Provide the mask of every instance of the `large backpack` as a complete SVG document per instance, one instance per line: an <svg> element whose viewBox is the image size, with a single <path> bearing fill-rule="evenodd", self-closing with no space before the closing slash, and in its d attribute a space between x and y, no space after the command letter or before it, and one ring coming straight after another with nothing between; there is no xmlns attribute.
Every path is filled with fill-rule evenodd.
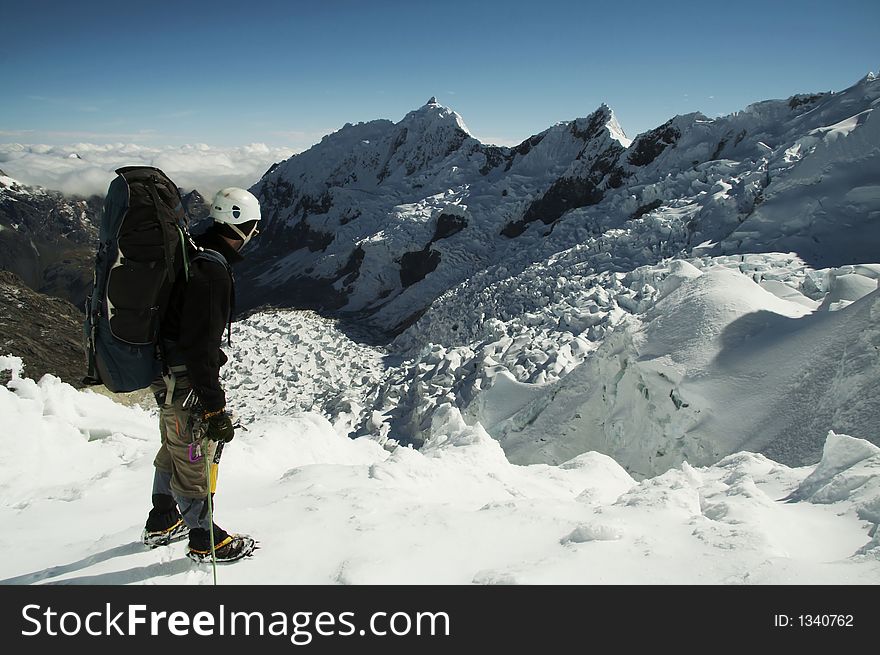
<svg viewBox="0 0 880 655"><path fill-rule="evenodd" d="M88 385L103 384L112 392L128 392L145 388L163 372L159 332L174 282L182 275L188 275L188 251L192 248L187 219L177 186L158 168L133 166L118 169L106 196L99 232L99 244L96 256L93 292L87 300L84 330L89 372L82 382Z"/></svg>

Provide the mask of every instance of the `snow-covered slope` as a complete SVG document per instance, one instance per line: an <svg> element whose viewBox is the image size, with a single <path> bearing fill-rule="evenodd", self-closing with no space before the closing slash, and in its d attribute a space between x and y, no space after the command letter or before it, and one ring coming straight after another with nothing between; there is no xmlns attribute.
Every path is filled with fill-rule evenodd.
<svg viewBox="0 0 880 655"><path fill-rule="evenodd" d="M880 80L870 75L851 88L821 102L797 120L796 127L800 137L792 141L793 133L768 142L772 149L767 158L769 183L763 191L762 201L748 218L722 241L719 249L728 252L796 251L812 265L824 266L877 260L877 246L880 242L880 188L877 181L880 168L880 116L874 111L880 104ZM748 108L745 113L762 111L764 103Z"/></svg>
<svg viewBox="0 0 880 655"><path fill-rule="evenodd" d="M246 307L264 303L306 306L370 315L380 312L384 318L375 324L383 330L397 329L412 322L433 298L504 256L499 247L513 243L500 233L558 179L581 171L622 151L622 133L610 109L604 106L586 118L554 126L513 149L482 145L469 135L459 115L432 100L396 124L384 120L347 126L323 139L319 145L276 166L252 189L261 199L266 224L245 265L241 297Z"/></svg>
<svg viewBox="0 0 880 655"><path fill-rule="evenodd" d="M232 361L222 370L223 380L233 407L243 420L250 421L266 415L313 411L331 419L338 432L345 437L366 418L364 409L375 401L377 387L387 376L384 351L352 340L331 320L307 311L280 311L257 314L235 324Z"/></svg>
<svg viewBox="0 0 880 655"><path fill-rule="evenodd" d="M796 466L817 460L827 430L849 431L879 443L880 406L871 390L878 380L871 298L844 309L877 289L880 195L871 180L880 176L874 108L880 100L880 81L870 74L847 91L762 102L727 117L678 116L629 143L606 106L586 118L558 125L511 150L491 149L471 139L457 114L432 102L395 124L383 121L347 127L271 171L258 186L270 209L268 244L249 255L267 294L283 305L284 288L296 288L326 309L344 310L379 332L406 327L380 357L384 366L365 377L355 370L349 400L320 400L324 412L353 435L382 435L404 443L422 444L436 408L450 402L498 438L513 461L557 463L593 448L612 455L635 476L654 475L687 460L706 465L746 447ZM332 343L350 341L338 332Z"/></svg>
<svg viewBox="0 0 880 655"><path fill-rule="evenodd" d="M876 359L880 340L880 294L876 290L842 311L813 313L801 303L776 297L745 276L720 266L682 283L647 312L622 323L591 358L495 429L512 461L561 461L587 449L609 453L637 475L651 475L685 461L703 466L740 450L763 452L791 465L817 461L824 436L830 428L852 431L879 442L880 397L875 393L880 383L880 362Z"/></svg>
<svg viewBox="0 0 880 655"><path fill-rule="evenodd" d="M246 305L308 306L366 317L380 330L402 331L432 306L433 301L458 287L497 283L575 247L580 265L595 270L628 270L672 256L718 255L745 252L794 252L815 269L874 261L880 197L873 181L880 172L875 108L880 100L880 81L870 74L846 91L761 102L729 116L711 119L697 113L677 117L629 142L609 108L604 105L587 117L557 125L511 149L482 145L469 135L459 115L432 100L397 123L382 121L346 126L311 149L273 168L254 188L268 213L266 238L255 243L242 293ZM467 312L470 308L456 292L455 302Z"/></svg>
<svg viewBox="0 0 880 655"><path fill-rule="evenodd" d="M234 325L230 362L222 372L229 403L246 424L224 456L221 525L252 532L265 543L257 558L229 570L227 582L447 582L862 583L879 581L880 309L880 206L876 109L880 82L870 75L846 91L764 102L727 117L679 116L629 142L605 105L586 118L556 125L515 148L488 147L472 139L459 115L433 101L402 119L345 126L310 150L275 167L253 188L262 198L266 227L237 278L243 303L309 306L342 314L344 321L301 310L257 311ZM126 409L47 377L37 384L16 376L0 393L2 416L34 437L24 442L5 432L0 457L0 517L12 531L0 537L0 550L10 550L22 539L33 547L16 559L0 558L7 582L208 582L208 573L182 559L180 546L145 553L135 541L143 519L114 501L122 495L148 500L151 453L157 446L155 409ZM57 545L41 537L47 522L61 531L70 563L59 563ZM44 460L46 475L22 476ZM292 556L301 566L277 571ZM101 517L84 530L82 516Z"/></svg>
<svg viewBox="0 0 880 655"><path fill-rule="evenodd" d="M249 532L261 541L255 557L218 571L220 584L508 584L512 583L773 584L880 584L879 534L869 535L869 525L880 520L880 449L863 440L831 433L819 465L792 469L755 454L739 453L708 467L682 466L638 483L609 457L588 452L558 466L509 464L498 444L480 428L467 426L456 409L447 405L437 411L422 451L404 447L384 450L374 440L342 438L319 413L261 417L224 449L218 491L218 522L229 529ZM123 407L89 391L79 392L47 375L39 384L16 377L0 393L1 415L29 436L0 432L0 514L4 527L0 541L0 582L7 584L211 584L211 566L194 564L183 556L184 543L148 551L138 541L149 503L152 454L158 445L155 412ZM0 357L0 369L19 368L15 359Z"/></svg>
<svg viewBox="0 0 880 655"><path fill-rule="evenodd" d="M793 254L753 254L664 261L625 273L573 273L564 257L534 265L508 282L488 287L467 302L481 314L470 323L464 310L444 316L435 308L387 349L374 349L370 359L359 355L353 361L383 362L361 387L362 374L350 376L362 411L358 420L351 422L352 406L322 402L323 411L356 427L354 435L384 435L405 443L421 444L437 407L450 402L500 441L511 461L557 463L590 449L610 454L635 476L653 475L686 461L705 465L744 448L766 453L791 466L815 462L828 430L848 431L880 443L880 397L874 392L880 380L877 292L880 265L866 265L814 270ZM344 361L352 350L364 348L336 330L325 356Z"/></svg>

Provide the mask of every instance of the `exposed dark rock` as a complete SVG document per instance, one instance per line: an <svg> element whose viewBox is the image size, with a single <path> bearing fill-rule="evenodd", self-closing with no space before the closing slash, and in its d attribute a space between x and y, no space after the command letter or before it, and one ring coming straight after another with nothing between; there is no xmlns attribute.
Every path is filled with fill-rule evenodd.
<svg viewBox="0 0 880 655"><path fill-rule="evenodd" d="M729 132L728 135L721 139L714 150L708 161L713 161L718 159L720 155L723 151L729 139Z"/></svg>
<svg viewBox="0 0 880 655"><path fill-rule="evenodd" d="M606 179L606 183L608 188L616 189L622 186L627 174L617 163L621 155L624 150L622 146L618 146L609 148L597 159L590 172L590 178L599 183L603 177Z"/></svg>
<svg viewBox="0 0 880 655"><path fill-rule="evenodd" d="M420 251L405 253L400 260L400 277L401 283L404 288L408 287L425 278L428 274L436 269L441 260L441 254L437 251L430 249L430 244Z"/></svg>
<svg viewBox="0 0 880 655"><path fill-rule="evenodd" d="M344 216L340 220L340 225L345 225L358 218L362 215L360 210L355 210Z"/></svg>
<svg viewBox="0 0 880 655"><path fill-rule="evenodd" d="M337 273L335 277L336 280L342 280L344 286L348 287L360 276L360 268L365 256L365 252L359 244L352 252L346 263Z"/></svg>
<svg viewBox="0 0 880 655"><path fill-rule="evenodd" d="M390 173L389 164L394 155L397 151L406 141L408 134L408 128L402 127L397 134L394 140L391 144L383 166L377 177L378 184L385 180Z"/></svg>
<svg viewBox="0 0 880 655"><path fill-rule="evenodd" d="M333 279L317 278L305 275L292 277L277 285L256 287L236 285L236 304L240 309L235 318L239 319L251 313L254 308L262 306L285 307L293 307L301 309L309 309L322 313L335 313L345 306L348 300L346 294L336 289ZM236 272L237 279L243 276ZM243 292L240 296L239 289Z"/></svg>
<svg viewBox="0 0 880 655"><path fill-rule="evenodd" d="M591 115L585 128L581 129L578 121L572 121L570 129L573 135L577 138L586 142L599 137L601 133L610 119L609 111L600 109L594 112Z"/></svg>
<svg viewBox="0 0 880 655"><path fill-rule="evenodd" d="M425 314L429 307L426 307L417 311L402 321L394 327L389 337L395 337L413 325Z"/></svg>
<svg viewBox="0 0 880 655"><path fill-rule="evenodd" d="M44 374L49 373L74 386L81 387L81 380L85 373L86 365L82 335L82 314L67 301L38 293L27 287L22 280L9 271L0 271L0 352L21 357L25 365L23 375L38 381Z"/></svg>
<svg viewBox="0 0 880 655"><path fill-rule="evenodd" d="M333 205L331 194L325 191L317 200L308 195L303 195L295 208L295 213L301 210L303 217L314 215L321 215L329 212Z"/></svg>
<svg viewBox="0 0 880 655"><path fill-rule="evenodd" d="M523 217L523 221L527 223L538 219L548 225L559 219L565 212L575 208L586 206L598 203L603 197L602 192L592 180L575 178L559 178L545 194L528 208Z"/></svg>
<svg viewBox="0 0 880 655"><path fill-rule="evenodd" d="M0 269L12 272L33 290L61 297L81 308L91 287L93 262L98 223L102 209L103 200L96 195L86 199L65 197L61 193L16 184L11 186L0 185Z"/></svg>
<svg viewBox="0 0 880 655"><path fill-rule="evenodd" d="M637 208L633 213L630 220L635 220L648 213L660 207L663 203L661 199L657 199Z"/></svg>
<svg viewBox="0 0 880 655"><path fill-rule="evenodd" d="M189 228L191 232L198 233L206 229L210 221L211 204L196 190L193 190L188 193L182 195L182 203L189 222Z"/></svg>
<svg viewBox="0 0 880 655"><path fill-rule="evenodd" d="M188 193L182 196L182 203L190 221L195 221L205 219L210 215L211 209L210 202L205 199L198 191L194 189Z"/></svg>
<svg viewBox="0 0 880 655"><path fill-rule="evenodd" d="M434 235L431 240L432 243L438 240L450 237L464 229L468 223L466 217L454 214L441 213L438 217Z"/></svg>
<svg viewBox="0 0 880 655"><path fill-rule="evenodd" d="M538 135L534 135L530 137L517 146L512 149L506 166L505 167L505 172L510 170L517 155L522 156L526 155L544 139L546 132Z"/></svg>
<svg viewBox="0 0 880 655"><path fill-rule="evenodd" d="M277 208L280 207L290 207L293 203L293 199L295 191L292 184L282 179L277 179L271 182L264 180L259 189L255 194L259 201L262 207L272 206Z"/></svg>
<svg viewBox="0 0 880 655"><path fill-rule="evenodd" d="M93 287L95 249L81 246L80 248L53 253L54 261L47 255L44 259L46 265L43 271L42 280L37 290L42 293L64 299L73 304L77 309L84 311L85 302Z"/></svg>
<svg viewBox="0 0 880 655"><path fill-rule="evenodd" d="M104 200L96 195L89 198L66 197L59 192L42 190L38 192L32 187L5 187L0 184L0 223L12 228L40 242L59 242L63 241L80 244L92 244L97 236L97 227Z"/></svg>
<svg viewBox="0 0 880 655"><path fill-rule="evenodd" d="M596 204L602 200L605 188L616 188L622 185L626 173L616 164L624 149L619 143L613 142L591 165L585 175L576 177L564 177L555 181L542 197L533 202L525 211L522 218L507 224L500 233L509 238L514 238L522 234L528 224L538 220L550 226L569 210Z"/></svg>
<svg viewBox="0 0 880 655"><path fill-rule="evenodd" d="M679 130L674 126L671 120L657 128L639 136L631 146L628 158L629 163L635 166L645 166L652 162L668 147L675 144L681 135Z"/></svg>
<svg viewBox="0 0 880 655"><path fill-rule="evenodd" d="M316 252L325 250L335 238L334 234L312 229L304 216L287 233L290 245L289 250L294 251L303 248L307 248L312 252Z"/></svg>
<svg viewBox="0 0 880 655"><path fill-rule="evenodd" d="M546 133L541 133L543 134L533 135L514 148L512 152L516 155L525 156L544 139Z"/></svg>
<svg viewBox="0 0 880 655"><path fill-rule="evenodd" d="M482 151L485 156L486 160L485 164L480 169L481 175L486 175L493 170L509 159L509 149L491 145L482 147Z"/></svg>
<svg viewBox="0 0 880 655"><path fill-rule="evenodd" d="M788 105L793 110L799 107L812 104L821 99L826 95L821 93L819 94L800 94L790 97Z"/></svg>
<svg viewBox="0 0 880 655"><path fill-rule="evenodd" d="M464 143L471 137L467 133L460 129L456 129L452 137L449 141L444 156L448 156L461 148Z"/></svg>
<svg viewBox="0 0 880 655"><path fill-rule="evenodd" d="M500 235L510 238L515 238L524 233L528 225L528 222L520 220L507 223L501 231Z"/></svg>

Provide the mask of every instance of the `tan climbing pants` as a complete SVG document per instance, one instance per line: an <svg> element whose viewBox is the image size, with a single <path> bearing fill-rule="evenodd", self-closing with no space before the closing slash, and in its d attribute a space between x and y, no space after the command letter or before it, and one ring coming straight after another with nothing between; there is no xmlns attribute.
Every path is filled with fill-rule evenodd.
<svg viewBox="0 0 880 655"><path fill-rule="evenodd" d="M151 390L157 398L160 412L159 422L161 445L154 459L154 465L157 469L171 474L170 486L174 495L194 499L202 499L207 496L209 485L207 480L205 459L212 460L216 447L216 442L210 441L203 442L200 434L193 435L194 419L192 406L184 408L184 403L190 391L188 381L184 375L177 377L172 385L163 380L158 380L151 386ZM217 465L212 463L210 491L215 492L217 477ZM168 386L172 387L172 399L165 398Z"/></svg>

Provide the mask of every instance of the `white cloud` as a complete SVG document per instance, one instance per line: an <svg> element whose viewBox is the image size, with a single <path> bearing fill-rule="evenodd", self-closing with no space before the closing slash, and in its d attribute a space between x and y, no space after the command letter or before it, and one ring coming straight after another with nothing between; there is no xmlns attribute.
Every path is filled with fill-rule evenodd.
<svg viewBox="0 0 880 655"><path fill-rule="evenodd" d="M29 138L33 134L34 130L0 130L0 138Z"/></svg>
<svg viewBox="0 0 880 655"><path fill-rule="evenodd" d="M197 189L206 197L210 197L219 189L228 186L251 187L272 164L286 159L297 152L291 148L271 147L261 143L235 147L221 148L203 144L155 147L131 143L97 145L92 143L76 143L60 146L9 143L0 145L0 167L8 175L26 184L37 185L71 194L89 195L105 193L115 169L125 166L143 164L159 167L178 185L186 190Z"/></svg>

